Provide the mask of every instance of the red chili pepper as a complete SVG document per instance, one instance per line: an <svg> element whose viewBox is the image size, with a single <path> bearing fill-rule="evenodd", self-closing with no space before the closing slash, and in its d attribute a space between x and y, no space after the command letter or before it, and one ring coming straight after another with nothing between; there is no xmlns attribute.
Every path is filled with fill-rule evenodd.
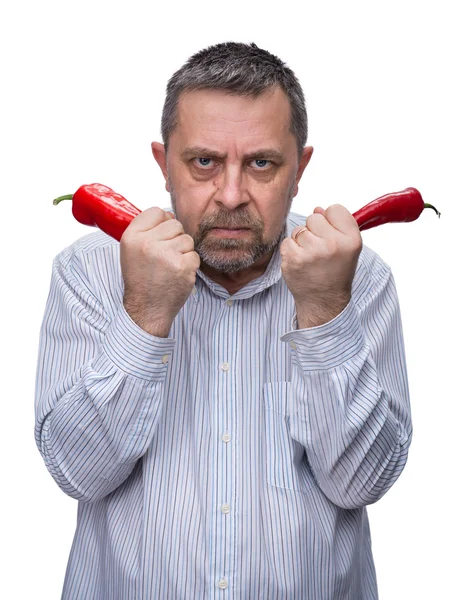
<svg viewBox="0 0 462 600"><path fill-rule="evenodd" d="M357 221L361 231L387 223L396 222L411 222L418 218L425 208L432 208L440 218L440 212L432 205L424 202L420 193L417 189L410 187L399 192L387 194L376 199L366 205L354 213L353 215Z"/></svg>
<svg viewBox="0 0 462 600"><path fill-rule="evenodd" d="M73 195L67 195L56 198L53 202L54 206L58 204L63 200L72 200L72 211L73 215L77 221L85 225L98 227L107 234L119 241L123 233L135 216L142 212L122 196L108 187L98 183L81 186Z"/></svg>
<svg viewBox="0 0 462 600"><path fill-rule="evenodd" d="M82 224L97 227L118 241L130 223L141 211L122 196L108 187L97 183L82 186L72 195L67 195L56 198L53 202L55 206L63 200L72 200L72 212L76 220ZM408 188L399 192L387 194L372 201L353 214L361 231L391 222L410 222L416 220L425 208L431 208L440 216L436 208L430 204L424 203L421 195L416 188Z"/></svg>

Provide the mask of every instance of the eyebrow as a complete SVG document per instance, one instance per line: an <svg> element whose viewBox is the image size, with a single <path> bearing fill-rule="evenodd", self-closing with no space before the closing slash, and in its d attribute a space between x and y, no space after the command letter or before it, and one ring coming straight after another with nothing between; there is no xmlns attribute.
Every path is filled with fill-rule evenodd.
<svg viewBox="0 0 462 600"><path fill-rule="evenodd" d="M225 159L228 155L225 153L221 153L205 147L200 146L186 147L181 153L181 158L185 159L192 156L198 156L208 158ZM273 148L262 148L245 154L244 159L246 160L258 158L273 159L282 161L284 157L283 153Z"/></svg>

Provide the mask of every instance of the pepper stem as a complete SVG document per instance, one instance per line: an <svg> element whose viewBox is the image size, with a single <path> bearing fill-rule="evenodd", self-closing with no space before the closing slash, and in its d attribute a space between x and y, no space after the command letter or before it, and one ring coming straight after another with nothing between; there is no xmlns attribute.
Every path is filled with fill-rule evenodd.
<svg viewBox="0 0 462 600"><path fill-rule="evenodd" d="M438 216L439 218L441 215L441 214L433 205L426 203L424 203L424 209L426 208L430 208L434 210Z"/></svg>
<svg viewBox="0 0 462 600"><path fill-rule="evenodd" d="M64 195L53 200L53 205L55 205L59 204L62 200L72 200L73 196L73 194L69 195Z"/></svg>

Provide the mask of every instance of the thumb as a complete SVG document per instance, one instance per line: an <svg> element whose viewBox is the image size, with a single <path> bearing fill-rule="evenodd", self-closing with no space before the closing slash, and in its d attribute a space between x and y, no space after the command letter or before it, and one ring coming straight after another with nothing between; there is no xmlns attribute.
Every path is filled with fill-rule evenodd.
<svg viewBox="0 0 462 600"><path fill-rule="evenodd" d="M325 211L323 208L318 206L314 209L313 214L319 214L324 215Z"/></svg>

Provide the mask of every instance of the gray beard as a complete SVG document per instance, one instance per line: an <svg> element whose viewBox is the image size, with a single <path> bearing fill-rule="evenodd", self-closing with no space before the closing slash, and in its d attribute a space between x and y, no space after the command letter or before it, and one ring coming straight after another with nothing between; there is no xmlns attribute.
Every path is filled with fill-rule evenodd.
<svg viewBox="0 0 462 600"><path fill-rule="evenodd" d="M287 199L287 208L280 231L273 239L266 242L263 238L264 223L252 216L246 208L230 212L219 212L204 218L201 222L197 231L193 236L195 250L206 265L222 273L233 273L238 272L251 266L262 257L271 252L280 245L286 234L286 219L291 207L295 182ZM244 239L211 237L207 234L211 229L217 226L231 228L247 227L252 229L252 238L246 235ZM172 207L176 217L177 215L176 204L176 196L170 178L169 180L170 192Z"/></svg>

